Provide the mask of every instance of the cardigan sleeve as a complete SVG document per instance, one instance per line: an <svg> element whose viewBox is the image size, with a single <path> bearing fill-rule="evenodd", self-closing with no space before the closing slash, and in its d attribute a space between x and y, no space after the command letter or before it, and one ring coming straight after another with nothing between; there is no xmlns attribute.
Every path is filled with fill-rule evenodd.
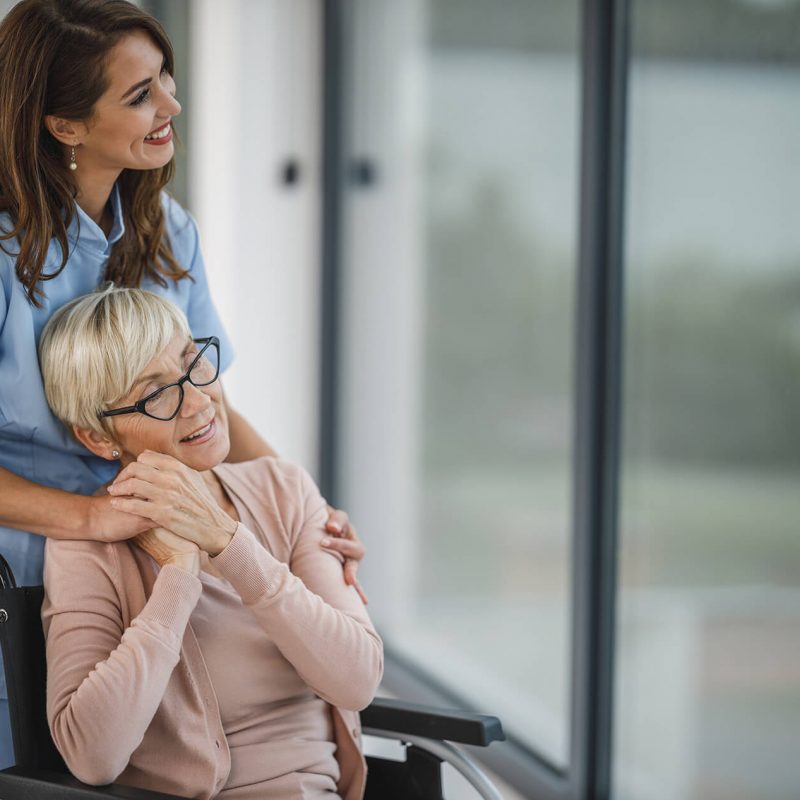
<svg viewBox="0 0 800 800"><path fill-rule="evenodd" d="M160 570L147 604L125 629L117 586L119 578L118 544L51 540L47 541L44 578L45 594L42 612L47 658L47 716L53 739L73 774L86 783L100 785L113 782L124 770L157 711L171 675L178 662L184 631L203 587L199 579L179 567L168 565Z"/></svg>
<svg viewBox="0 0 800 800"><path fill-rule="evenodd" d="M322 698L333 705L344 709L361 710L372 701L383 673L383 644L354 588L344 583L340 558L320 548L328 515L325 503L309 476L302 470L298 485L301 514L292 515L298 522L289 566L270 554L241 522L229 545L211 561L239 593L244 604L252 610L261 625L306 683Z"/></svg>

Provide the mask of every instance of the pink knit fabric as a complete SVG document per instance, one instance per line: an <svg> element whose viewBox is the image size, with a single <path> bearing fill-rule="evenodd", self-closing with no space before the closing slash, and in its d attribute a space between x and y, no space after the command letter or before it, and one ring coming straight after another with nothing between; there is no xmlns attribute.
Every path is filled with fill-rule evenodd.
<svg viewBox="0 0 800 800"><path fill-rule="evenodd" d="M242 518L230 545L211 562L223 577L203 575L201 580L175 566L159 567L135 545L47 540L43 615L48 657L48 716L53 737L74 775L90 784L118 782L195 798L270 798L341 797L354 800L363 796L365 765L360 752L358 710L370 702L382 675L382 645L355 591L343 583L340 559L319 548L327 515L325 502L303 469L271 458L235 465L222 465L215 470Z"/></svg>

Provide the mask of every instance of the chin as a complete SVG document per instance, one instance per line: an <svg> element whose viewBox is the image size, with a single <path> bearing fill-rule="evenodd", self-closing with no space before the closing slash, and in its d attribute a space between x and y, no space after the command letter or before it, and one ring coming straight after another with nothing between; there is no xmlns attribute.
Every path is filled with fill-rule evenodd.
<svg viewBox="0 0 800 800"><path fill-rule="evenodd" d="M137 155L125 165L125 169L137 171L147 171L156 169L160 169L167 165L174 157L174 148L172 143L163 146L165 152L156 154L149 154L144 151Z"/></svg>
<svg viewBox="0 0 800 800"><path fill-rule="evenodd" d="M230 442L227 434L218 434L210 442L193 450L183 447L176 456L184 464L198 471L205 471L218 465L226 459L230 451Z"/></svg>

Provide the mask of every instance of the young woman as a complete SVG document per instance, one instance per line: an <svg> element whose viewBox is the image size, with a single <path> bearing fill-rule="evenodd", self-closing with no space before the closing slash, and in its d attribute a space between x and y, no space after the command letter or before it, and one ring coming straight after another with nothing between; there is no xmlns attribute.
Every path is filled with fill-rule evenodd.
<svg viewBox="0 0 800 800"><path fill-rule="evenodd" d="M74 775L92 784L122 783L186 797L240 800L356 800L363 795L365 765L360 753L358 711L372 700L382 673L382 645L355 590L342 582L340 561L320 547L327 515L324 501L305 470L270 457L222 465L229 448L227 413L218 379L221 349L217 336L193 339L182 313L164 298L142 290L110 287L67 304L52 316L41 337L40 354L46 396L54 412L90 452L123 468L108 489L115 505L154 520L157 526L127 542L48 540L45 552L43 619L47 646L47 712L53 738Z"/></svg>
<svg viewBox="0 0 800 800"><path fill-rule="evenodd" d="M75 297L91 291L108 278L123 286L141 286L167 297L185 312L194 336L218 335L225 355L232 351L209 295L197 229L191 217L163 191L174 173L174 118L181 110L175 96L172 47L160 24L137 7L123 0L23 0L0 22L0 549L22 583L40 583L45 538L122 540L153 527L151 520L112 508L109 497L92 496L97 488L112 477L117 466L90 453L60 426L47 407L35 352L40 332L53 312ZM227 460L237 462L273 453L254 430L225 400L232 446ZM327 529L337 536L326 545L345 556L345 581L356 585L355 568L364 551L342 512L332 512ZM3 680L0 686L0 767L13 763Z"/></svg>

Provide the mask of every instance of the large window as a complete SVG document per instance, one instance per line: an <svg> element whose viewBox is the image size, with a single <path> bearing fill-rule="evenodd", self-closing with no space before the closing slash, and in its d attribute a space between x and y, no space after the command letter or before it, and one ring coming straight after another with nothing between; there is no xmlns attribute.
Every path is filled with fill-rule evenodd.
<svg viewBox="0 0 800 800"><path fill-rule="evenodd" d="M532 800L788 800L797 796L800 772L793 750L800 723L800 493L800 226L796 224L800 158L800 8L788 0L635 0L623 1L345 0L328 6L339 27L327 30L342 71L327 129L337 131L334 242L325 260L339 281L327 298L339 317L330 346L339 381L326 442L336 444L327 485L360 525L370 553L363 577L390 653L387 686L498 713L512 737L514 783Z"/></svg>
<svg viewBox="0 0 800 800"><path fill-rule="evenodd" d="M359 523L371 555L363 576L373 612L390 647L461 697L502 716L507 731L560 765L568 761L570 589L569 568L576 221L577 212L579 79L577 2L547 3L424 2L404 3L367 1L351 5L350 116L346 127L354 174L344 198L345 238L342 257L344 356L339 500ZM544 10L549 23L546 30L536 24Z"/></svg>

